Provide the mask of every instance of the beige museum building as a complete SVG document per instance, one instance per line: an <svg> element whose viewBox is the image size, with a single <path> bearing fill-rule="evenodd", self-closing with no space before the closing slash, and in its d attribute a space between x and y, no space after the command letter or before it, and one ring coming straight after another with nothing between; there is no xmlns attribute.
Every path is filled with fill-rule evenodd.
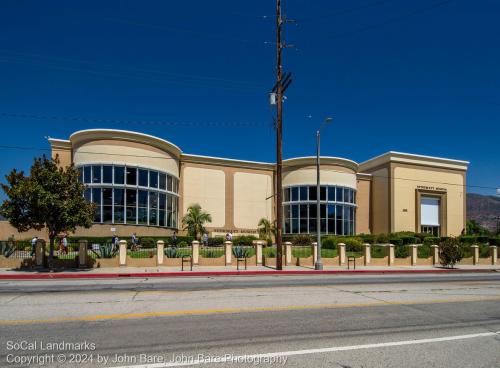
<svg viewBox="0 0 500 368"><path fill-rule="evenodd" d="M53 157L58 155L62 165L74 164L80 171L80 180L87 185L85 197L98 205L92 229L79 229L76 235L99 236L111 236L114 230L118 236L130 236L134 231L141 236L166 236L176 230L182 234L181 219L190 204L199 203L213 218L207 229L211 235L222 235L229 231L235 234L256 234L258 221L262 218L273 220L275 216L275 164L195 155L184 153L177 145L160 138L136 132L106 129L92 129L75 132L67 139L49 139ZM339 157L321 157L321 183L320 194L316 189L316 157L291 158L283 161L283 195L284 219L283 230L285 234L315 233L317 224L316 204L318 194L320 198L320 220L322 233L342 235L365 233L379 234L399 231L428 232L438 236L459 235L465 227L466 175L469 162L450 159L394 152L389 152L361 163ZM12 234L18 239L30 236L32 232L19 234L5 220L0 225L0 234L4 239Z"/></svg>

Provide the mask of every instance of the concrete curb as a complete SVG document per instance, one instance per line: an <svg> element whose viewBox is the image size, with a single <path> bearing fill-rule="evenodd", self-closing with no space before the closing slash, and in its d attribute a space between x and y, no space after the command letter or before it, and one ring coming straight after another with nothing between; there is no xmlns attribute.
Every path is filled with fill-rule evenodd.
<svg viewBox="0 0 500 368"><path fill-rule="evenodd" d="M165 277L176 277L239 276L249 276L270 275L274 276L299 275L335 275L358 274L426 274L453 273L487 273L498 272L498 269L433 269L429 270L325 270L321 271L311 270L287 270L279 271L275 270L263 271L206 271L150 272L116 273L96 273L90 274L62 272L58 273L14 274L10 274L0 275L0 280L36 280L59 279L104 279L127 278L142 278Z"/></svg>

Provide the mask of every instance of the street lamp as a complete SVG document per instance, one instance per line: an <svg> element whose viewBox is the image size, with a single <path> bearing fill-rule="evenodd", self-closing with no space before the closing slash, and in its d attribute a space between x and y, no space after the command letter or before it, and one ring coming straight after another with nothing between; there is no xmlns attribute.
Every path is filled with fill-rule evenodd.
<svg viewBox="0 0 500 368"><path fill-rule="evenodd" d="M323 270L323 265L321 257L321 229L320 206L320 132L323 126L333 121L333 118L327 117L320 126L317 131L317 157L316 161L317 167L317 194L316 192L317 200L317 259L315 265L315 270Z"/></svg>

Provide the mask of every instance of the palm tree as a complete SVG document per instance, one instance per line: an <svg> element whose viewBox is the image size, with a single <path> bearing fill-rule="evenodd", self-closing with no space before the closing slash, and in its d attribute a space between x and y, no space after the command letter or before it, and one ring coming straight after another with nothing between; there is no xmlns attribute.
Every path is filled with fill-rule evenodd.
<svg viewBox="0 0 500 368"><path fill-rule="evenodd" d="M196 203L189 206L186 213L182 219L182 223L184 227L184 230L187 230L188 234L194 238L198 239L198 234L202 235L205 231L204 224L208 222L209 224L212 220L211 215L206 212L202 210L200 205Z"/></svg>
<svg viewBox="0 0 500 368"><path fill-rule="evenodd" d="M269 220L265 218L261 218L258 223L258 228L259 238L264 239L269 243L272 242L272 236L275 235L276 229L275 224L270 222Z"/></svg>

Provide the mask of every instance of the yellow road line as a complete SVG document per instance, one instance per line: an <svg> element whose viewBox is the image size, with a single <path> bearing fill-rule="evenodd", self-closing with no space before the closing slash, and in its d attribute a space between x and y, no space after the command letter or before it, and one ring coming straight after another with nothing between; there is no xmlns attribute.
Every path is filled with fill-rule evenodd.
<svg viewBox="0 0 500 368"><path fill-rule="evenodd" d="M0 320L0 325L47 324L65 322L92 321L110 320L133 319L173 316L202 315L244 313L267 312L323 309L357 308L396 305L411 305L428 304L449 303L500 300L500 296L492 297L476 297L452 299L435 299L411 301L386 301L363 303L329 304L307 305L282 306L272 307L234 308L209 309L193 310L160 311L136 313L108 314L67 317L62 317L43 319L21 320Z"/></svg>

